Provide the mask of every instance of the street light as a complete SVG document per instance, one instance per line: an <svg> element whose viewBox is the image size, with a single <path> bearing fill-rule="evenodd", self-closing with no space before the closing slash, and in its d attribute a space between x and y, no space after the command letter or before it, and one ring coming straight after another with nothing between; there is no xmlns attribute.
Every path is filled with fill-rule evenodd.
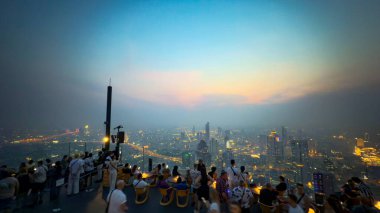
<svg viewBox="0 0 380 213"><path fill-rule="evenodd" d="M150 147L146 145L146 146L141 147L143 148L143 168L142 172L144 172L145 168L145 149Z"/></svg>

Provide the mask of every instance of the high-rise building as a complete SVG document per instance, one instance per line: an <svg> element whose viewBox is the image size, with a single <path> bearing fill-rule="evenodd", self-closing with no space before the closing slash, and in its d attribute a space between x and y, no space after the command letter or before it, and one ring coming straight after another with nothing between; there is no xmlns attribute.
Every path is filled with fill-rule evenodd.
<svg viewBox="0 0 380 213"><path fill-rule="evenodd" d="M282 125L281 138L282 142L283 140L283 142L285 146L288 142L288 132L287 127L283 126Z"/></svg>
<svg viewBox="0 0 380 213"><path fill-rule="evenodd" d="M357 138L356 141L356 146L360 148L363 148L364 146L364 140L361 138Z"/></svg>
<svg viewBox="0 0 380 213"><path fill-rule="evenodd" d="M192 165L194 161L194 158L192 153L187 151L188 152L183 152L182 155L182 163L183 167L193 168L192 167Z"/></svg>
<svg viewBox="0 0 380 213"><path fill-rule="evenodd" d="M225 145L224 143L226 149L227 146L227 142L231 139L231 131L229 130L225 130L225 134L224 141Z"/></svg>
<svg viewBox="0 0 380 213"><path fill-rule="evenodd" d="M298 140L300 139L294 139L290 141L292 156L292 161L298 163L303 164L308 156L309 151L308 140L304 139Z"/></svg>
<svg viewBox="0 0 380 213"><path fill-rule="evenodd" d="M217 131L218 136L222 136L223 134L223 130L220 126L219 128L218 126Z"/></svg>
<svg viewBox="0 0 380 213"><path fill-rule="evenodd" d="M206 165L210 165L211 161L211 154L209 152L208 146L206 142L203 140L201 140L197 146L196 154L198 159L202 159Z"/></svg>
<svg viewBox="0 0 380 213"><path fill-rule="evenodd" d="M207 143L210 139L210 125L208 121L205 126L205 139Z"/></svg>
<svg viewBox="0 0 380 213"><path fill-rule="evenodd" d="M284 156L283 149L282 150L281 147L283 148L282 143L281 139L280 141L280 136L278 135L276 131L272 131L267 137L267 149L268 161L269 159L272 163L276 161L282 160Z"/></svg>
<svg viewBox="0 0 380 213"><path fill-rule="evenodd" d="M185 140L186 139L186 135L185 132L182 131L181 134L181 140Z"/></svg>
<svg viewBox="0 0 380 213"><path fill-rule="evenodd" d="M219 148L218 143L218 141L214 138L212 138L210 142L210 152L212 156L213 159L218 153Z"/></svg>
<svg viewBox="0 0 380 213"><path fill-rule="evenodd" d="M195 127L193 124L192 133L194 136L196 132Z"/></svg>
<svg viewBox="0 0 380 213"><path fill-rule="evenodd" d="M329 173L316 172L318 173L313 173L313 179L314 191L317 193L323 193L326 195L334 194L335 192L335 178L333 174Z"/></svg>

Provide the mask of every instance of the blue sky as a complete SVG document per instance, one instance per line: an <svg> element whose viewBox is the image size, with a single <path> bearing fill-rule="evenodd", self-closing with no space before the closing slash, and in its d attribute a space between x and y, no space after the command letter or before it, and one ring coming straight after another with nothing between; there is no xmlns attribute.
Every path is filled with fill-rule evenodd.
<svg viewBox="0 0 380 213"><path fill-rule="evenodd" d="M41 126L47 126L52 115L62 114L61 126L74 126L78 123L93 122L103 119L105 87L109 78L112 78L116 111L120 121L128 120L141 125L158 124L182 125L216 119L220 123L233 120L233 124L250 124L250 120L242 122L240 118L264 116L263 120L269 124L293 122L287 116L294 107L290 104L314 102L310 98L320 96L330 97L339 94L346 95L356 91L364 91L358 98L371 97L379 81L379 71L380 3L374 1L197 1L0 1L0 62L2 98L12 97L7 106L3 106L0 110L4 115L14 115L21 111L26 114L17 115L12 124L29 126L37 117L43 117ZM329 114L336 102L315 114ZM304 115L299 115L301 119L294 125L302 125ZM228 120L219 119L227 113L231 114ZM269 111L273 108L280 108L277 114ZM318 126L329 119L318 119ZM362 102L356 97L352 97L352 102ZM370 119L371 114L361 116ZM210 110L219 112L214 114Z"/></svg>

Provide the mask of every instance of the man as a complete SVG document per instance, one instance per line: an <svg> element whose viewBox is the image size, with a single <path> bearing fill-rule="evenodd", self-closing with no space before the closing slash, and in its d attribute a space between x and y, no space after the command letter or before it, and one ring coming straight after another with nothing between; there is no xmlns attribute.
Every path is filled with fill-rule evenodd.
<svg viewBox="0 0 380 213"><path fill-rule="evenodd" d="M142 178L142 174L140 172L137 176L137 180L136 178L133 182L133 186L136 188L144 188L148 186L149 184L145 182Z"/></svg>
<svg viewBox="0 0 380 213"><path fill-rule="evenodd" d="M0 181L0 212L12 212L15 206L15 201L19 188L19 183L17 179L13 177L11 177L11 174L6 170L0 170L0 177L3 177Z"/></svg>
<svg viewBox="0 0 380 213"><path fill-rule="evenodd" d="M312 200L305 194L304 187L302 183L297 183L297 187L296 194L295 194L297 198L297 204L305 211L303 212L308 212L309 208L313 207L312 206Z"/></svg>
<svg viewBox="0 0 380 213"><path fill-rule="evenodd" d="M84 164L83 160L79 158L79 154L75 153L74 157L73 161L72 159L69 165L69 177L67 191L67 195L76 194L80 193L79 192L79 188L80 174L83 168L83 164Z"/></svg>
<svg viewBox="0 0 380 213"><path fill-rule="evenodd" d="M228 176L226 171L225 173L224 169L221 173L220 177L217 179L216 184L216 189L218 193L221 206L221 209L224 210L226 209L226 205L228 201L228 187L229 189L228 180Z"/></svg>
<svg viewBox="0 0 380 213"><path fill-rule="evenodd" d="M274 201L277 199L277 194L273 189L271 184L269 183L267 183L260 191L259 199L260 203L262 203L267 206L272 206Z"/></svg>
<svg viewBox="0 0 380 213"><path fill-rule="evenodd" d="M113 151L109 157L107 157L108 165L109 176L110 186L110 191L111 191L116 188L115 187L117 176L117 165L118 161L117 161ZM111 160L109 160L109 158L110 156Z"/></svg>
<svg viewBox="0 0 380 213"><path fill-rule="evenodd" d="M47 172L48 170L46 166L44 164L43 166L43 161L38 161L37 166L36 170L35 168L35 173L33 174L33 178L34 182L32 188L33 188L33 192L37 194L37 195L34 200L34 204L38 204L37 203L41 204L42 202L42 192L44 188L46 180L47 180Z"/></svg>
<svg viewBox="0 0 380 213"><path fill-rule="evenodd" d="M107 198L107 209L106 213L123 213L127 211L128 210L127 203L127 198L123 191L125 184L124 180L118 180L116 185L116 189L112 190L109 194Z"/></svg>
<svg viewBox="0 0 380 213"><path fill-rule="evenodd" d="M217 175L216 171L217 169L215 166L211 167L211 171L207 174L215 180L217 179Z"/></svg>
<svg viewBox="0 0 380 213"><path fill-rule="evenodd" d="M236 168L235 161L233 158L230 162L231 166L226 169L226 171L228 175L228 180L229 186L231 189L237 186L238 185L239 173L238 169Z"/></svg>
<svg viewBox="0 0 380 213"><path fill-rule="evenodd" d="M239 183L239 186L234 188L232 191L232 199L240 204L242 212L243 213L249 213L250 211L250 202L252 197L253 199L253 195L250 189L245 187L245 181L241 180Z"/></svg>
<svg viewBox="0 0 380 213"><path fill-rule="evenodd" d="M97 173L97 182L101 182L103 177L103 173L104 159L104 154L101 150L98 154L98 158L96 163Z"/></svg>
<svg viewBox="0 0 380 213"><path fill-rule="evenodd" d="M86 178L86 183L85 183L88 188L92 183L92 173L94 169L94 164L92 156L92 153L89 153L87 157L84 160L84 167L85 175L87 175Z"/></svg>
<svg viewBox="0 0 380 213"><path fill-rule="evenodd" d="M297 204L297 197L295 195L291 194L287 196L289 197L288 202L289 209L288 212L291 213L304 213L303 209Z"/></svg>

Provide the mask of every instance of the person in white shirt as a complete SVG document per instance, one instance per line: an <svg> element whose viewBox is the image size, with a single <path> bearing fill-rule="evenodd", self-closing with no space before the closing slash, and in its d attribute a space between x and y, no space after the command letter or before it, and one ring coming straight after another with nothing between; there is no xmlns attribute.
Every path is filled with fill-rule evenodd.
<svg viewBox="0 0 380 213"><path fill-rule="evenodd" d="M116 189L112 190L107 197L107 208L106 213L123 213L127 211L128 209L127 202L127 198L123 191L125 184L124 180L118 180L116 186L117 184Z"/></svg>
<svg viewBox="0 0 380 213"><path fill-rule="evenodd" d="M291 213L304 213L304 211L297 203L297 197L295 195L291 194L289 194L288 197L288 205L289 209L288 212Z"/></svg>
<svg viewBox="0 0 380 213"><path fill-rule="evenodd" d="M142 178L142 174L141 173L137 175L137 180L136 178L133 182L133 186L136 188L144 188L148 186L149 184L145 182Z"/></svg>
<svg viewBox="0 0 380 213"><path fill-rule="evenodd" d="M110 190L111 192L114 188L115 189L116 182L117 176L117 164L118 162L113 154L111 156L112 160L110 161L109 162L108 166L109 176L110 186Z"/></svg>
<svg viewBox="0 0 380 213"><path fill-rule="evenodd" d="M228 175L228 179L229 187L232 189L238 186L239 176L240 174L238 170L235 165L235 161L233 158L231 161L231 166L227 168L226 167L226 171Z"/></svg>
<svg viewBox="0 0 380 213"><path fill-rule="evenodd" d="M87 187L91 185L92 183L92 173L94 169L94 161L92 157L92 153L89 153L88 157L84 159L84 167L85 175L87 175L85 179L86 179L86 185Z"/></svg>
<svg viewBox="0 0 380 213"><path fill-rule="evenodd" d="M33 175L33 183L34 181L32 188L34 189L33 191L38 195L34 197L34 202L32 203L37 204L37 203L41 204L42 202L42 194L47 178L47 166L46 168L43 164L43 161L38 161L37 166L36 170L35 168L35 172Z"/></svg>
<svg viewBox="0 0 380 213"><path fill-rule="evenodd" d="M243 181L245 182L245 186L248 186L249 184L249 175L246 171L245 173L245 166L241 166L240 168L240 172L238 180L240 181L238 182Z"/></svg>
<svg viewBox="0 0 380 213"><path fill-rule="evenodd" d="M242 213L249 212L250 212L250 202L253 195L250 189L245 187L245 183L242 179L239 183L239 186L234 188L232 191L232 199L237 202L240 203L242 211Z"/></svg>
<svg viewBox="0 0 380 213"><path fill-rule="evenodd" d="M198 171L198 164L194 164L194 166L192 170L190 170L190 176L192 180L192 184L191 184L193 195L194 193L193 199L193 203L194 203L198 200L197 195L197 189L199 188L199 184L196 183L196 179L201 175L200 171Z"/></svg>
<svg viewBox="0 0 380 213"><path fill-rule="evenodd" d="M69 175L67 191L67 195L76 194L80 193L79 192L79 183L81 171L83 170L84 161L83 160L79 158L79 154L75 153L74 157L73 161L72 159L69 165Z"/></svg>

